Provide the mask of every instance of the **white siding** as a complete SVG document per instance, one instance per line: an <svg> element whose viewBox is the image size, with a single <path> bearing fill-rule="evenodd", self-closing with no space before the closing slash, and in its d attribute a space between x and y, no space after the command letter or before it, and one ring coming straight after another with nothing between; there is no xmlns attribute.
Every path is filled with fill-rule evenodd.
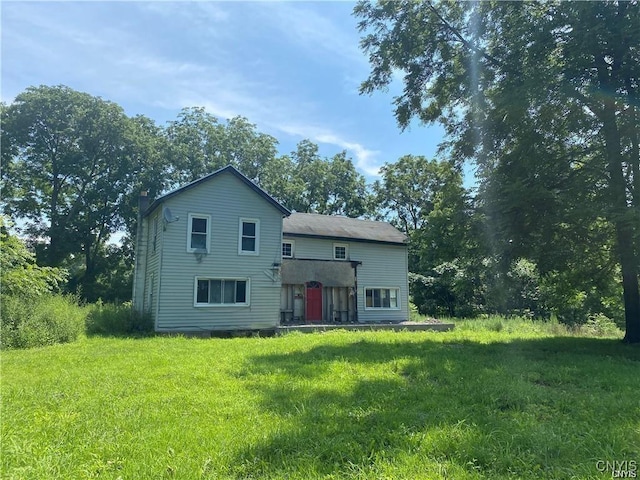
<svg viewBox="0 0 640 480"><path fill-rule="evenodd" d="M358 322L395 321L405 321L409 319L409 302L407 256L407 246L351 242L350 245L351 259L361 261L362 265L358 265L357 276L358 287L357 298ZM399 288L398 300L400 308L396 309L365 310L365 289L370 287L387 288Z"/></svg>
<svg viewBox="0 0 640 480"><path fill-rule="evenodd" d="M362 262L357 268L357 309L359 322L406 321L409 317L409 304L407 247L403 245L394 245L326 239L321 239L298 237L290 237L295 239L295 258L302 259L333 260L333 247L335 243L348 244L348 260ZM389 288L399 288L399 309L371 309L365 310L365 291L366 287Z"/></svg>
<svg viewBox="0 0 640 480"><path fill-rule="evenodd" d="M329 260L333 260L333 245L336 241L329 239L322 239L298 237L290 237L295 239L295 246L294 257L300 259ZM352 253L349 250L348 256ZM346 242L338 242L341 243L348 243Z"/></svg>
<svg viewBox="0 0 640 480"><path fill-rule="evenodd" d="M162 224L161 209L156 209L153 213L144 219L145 227L145 252L146 265L144 277L143 313L151 315L155 322L157 318L158 298L160 279L160 253L162 250ZM157 231L154 224L157 220ZM155 248L154 245L154 234L156 234L155 239Z"/></svg>
<svg viewBox="0 0 640 480"><path fill-rule="evenodd" d="M167 199L159 208L170 207L173 217L179 217L178 221L168 224L163 234L159 299L159 309L156 321L156 329L160 331L184 331L273 328L279 323L280 279L274 275L273 264L281 262L282 213L231 173L224 173ZM248 278L250 282L250 306L194 306L194 293L195 277L226 278ZM188 220L189 213L207 214L211 217L210 252L198 259L198 255L186 251ZM259 255L238 255L239 222L240 218L260 219L260 238Z"/></svg>

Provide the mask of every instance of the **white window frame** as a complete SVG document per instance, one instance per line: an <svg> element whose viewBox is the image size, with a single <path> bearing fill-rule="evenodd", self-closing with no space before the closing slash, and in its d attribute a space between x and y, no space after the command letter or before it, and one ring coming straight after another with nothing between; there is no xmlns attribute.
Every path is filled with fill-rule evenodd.
<svg viewBox="0 0 640 480"><path fill-rule="evenodd" d="M207 223L206 240L206 253L209 253L210 249L211 229L212 231L211 222L211 216L206 214L190 213L188 215L187 235L186 252L191 253L201 251L201 249L193 248L191 247L192 225L193 225L192 220L195 219L205 219Z"/></svg>
<svg viewBox="0 0 640 480"><path fill-rule="evenodd" d="M193 306L197 308L206 308L210 307L217 308L223 307L224 308L229 308L250 307L250 278L246 277L229 277L199 276L195 276L194 281ZM211 280L228 281L242 281L246 282L245 293L245 303L199 303L197 298L198 292L198 281L209 281Z"/></svg>
<svg viewBox="0 0 640 480"><path fill-rule="evenodd" d="M243 217L239 218L238 237L238 255L246 255L257 256L259 255L260 239L260 220L256 218L250 218ZM255 223L255 251L246 251L242 249L243 231L243 223Z"/></svg>
<svg viewBox="0 0 640 480"><path fill-rule="evenodd" d="M349 258L349 245L344 243L334 243L333 246L333 258L334 260L347 261ZM336 249L340 247L343 247L345 250L345 257L343 258L339 258L336 254Z"/></svg>
<svg viewBox="0 0 640 480"><path fill-rule="evenodd" d="M379 311L384 310L401 310L400 293L400 287L380 286L368 286L363 288L363 302L365 310ZM385 307L367 306L367 290L389 290L389 299L394 298L390 292L395 292L396 306Z"/></svg>
<svg viewBox="0 0 640 480"><path fill-rule="evenodd" d="M282 254L282 258L294 258L295 256L295 241L286 239L288 240L282 240L282 248L284 248L284 244L290 244L291 246L291 255L286 256L283 252Z"/></svg>

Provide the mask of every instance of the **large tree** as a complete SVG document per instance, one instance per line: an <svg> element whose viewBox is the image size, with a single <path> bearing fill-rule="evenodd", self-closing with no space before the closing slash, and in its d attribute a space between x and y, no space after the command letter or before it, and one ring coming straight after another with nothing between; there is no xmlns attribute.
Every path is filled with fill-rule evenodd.
<svg viewBox="0 0 640 480"><path fill-rule="evenodd" d="M402 72L403 92L395 98L395 115L401 127L406 127L414 117L425 123L439 121L445 126L453 159L474 159L479 165L486 209L504 213L522 224L520 229L512 222L507 226L524 241L534 239L542 245L556 246L566 224L569 234L586 219L589 225L603 225L598 231L610 233L621 272L626 324L626 342L640 342L640 296L638 288L638 232L640 228L640 172L638 94L640 79L640 8L637 2L422 2L392 1L376 3L360 2L355 8L363 34L362 47L368 55L373 70L360 89L365 94L389 85L397 72ZM585 198L586 207L570 199Z"/></svg>
<svg viewBox="0 0 640 480"><path fill-rule="evenodd" d="M36 242L46 240L43 263L54 266L61 265L71 257L82 258L81 285L91 284L96 274L96 263L109 237L129 223L134 213L129 204L143 173L156 172L156 179L162 177L161 168L157 164L150 168L150 162L158 162L157 156L148 155L149 138L154 137L155 131L147 118L130 119L118 105L64 86L31 87L16 97L12 104L2 109L3 206L6 213L13 219L21 219L26 234Z"/></svg>
<svg viewBox="0 0 640 480"><path fill-rule="evenodd" d="M290 209L295 211L331 215L344 215L352 217L366 216L371 213L371 196L367 189L365 179L356 169L351 159L342 151L329 158L319 156L319 146L307 139L298 143L296 150L289 155L270 160L265 164L258 183Z"/></svg>
<svg viewBox="0 0 640 480"><path fill-rule="evenodd" d="M274 159L277 153L277 140L270 135L257 131L256 126L243 117L235 117L224 123L201 107L184 108L179 114L177 120L170 122L166 130L168 145L167 155L171 168L171 178L176 186L199 178L227 165L232 165L252 180L259 181L266 163Z"/></svg>

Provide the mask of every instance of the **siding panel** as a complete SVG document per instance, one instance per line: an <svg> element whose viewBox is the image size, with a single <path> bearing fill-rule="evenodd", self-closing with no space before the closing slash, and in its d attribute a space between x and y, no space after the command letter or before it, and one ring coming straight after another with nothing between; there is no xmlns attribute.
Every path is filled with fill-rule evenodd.
<svg viewBox="0 0 640 480"><path fill-rule="evenodd" d="M280 279L275 273L273 263L280 263L282 231L282 214L257 193L231 174L225 173L169 199L158 208L168 207L180 220L167 225L163 235L159 308L156 327L161 331L186 331L272 328L279 323ZM196 276L219 278L248 278L250 282L250 307L228 306L194 307L194 286ZM200 256L186 251L188 220L189 212L211 215L211 241L209 254ZM239 218L260 218L260 239L259 256L239 255L238 250Z"/></svg>

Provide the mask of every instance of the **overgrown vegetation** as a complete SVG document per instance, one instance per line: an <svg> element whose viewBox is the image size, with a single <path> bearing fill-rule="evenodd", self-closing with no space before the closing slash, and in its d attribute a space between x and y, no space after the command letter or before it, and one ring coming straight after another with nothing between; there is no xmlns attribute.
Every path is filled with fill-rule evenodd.
<svg viewBox="0 0 640 480"><path fill-rule="evenodd" d="M150 316L133 311L131 302L127 302L123 304L105 304L100 300L90 307L86 320L86 330L88 335L138 335L147 334L153 331L153 324Z"/></svg>
<svg viewBox="0 0 640 480"><path fill-rule="evenodd" d="M197 339L161 337L136 339L92 338L53 348L3 352L2 452L0 477L9 479L160 478L243 479L334 479L405 478L506 479L611 478L612 472L597 469L598 460L634 460L640 457L637 387L633 382L640 364L640 351L617 340L554 335L563 325L520 319L490 318L459 323L455 331L438 333L338 332L311 335L293 334L277 338Z"/></svg>
<svg viewBox="0 0 640 480"><path fill-rule="evenodd" d="M130 303L118 305L100 302L90 306L82 306L77 296L60 294L61 284L66 281L67 274L65 270L52 267L41 267L36 264L35 257L17 237L8 234L2 223L0 223L0 284L2 289L0 296L2 307L0 318L1 335L0 336L0 348L29 348L76 341L83 333L109 335L146 333L153 329L148 316L133 314Z"/></svg>
<svg viewBox="0 0 640 480"><path fill-rule="evenodd" d="M2 307L0 344L2 348L28 348L76 341L85 331L86 309L79 306L76 297L65 295L44 294L30 299L20 296L2 295Z"/></svg>

